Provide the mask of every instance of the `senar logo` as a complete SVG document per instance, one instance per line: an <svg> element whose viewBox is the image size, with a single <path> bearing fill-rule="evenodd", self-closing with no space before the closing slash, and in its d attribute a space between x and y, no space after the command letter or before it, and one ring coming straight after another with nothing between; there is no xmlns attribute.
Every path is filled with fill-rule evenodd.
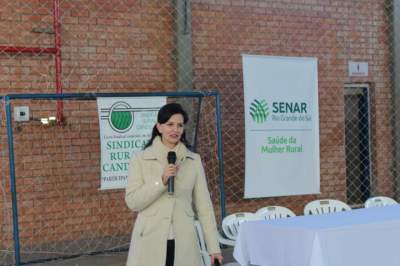
<svg viewBox="0 0 400 266"><path fill-rule="evenodd" d="M303 102L273 102L272 107L272 112L275 113L307 113L307 103Z"/></svg>
<svg viewBox="0 0 400 266"><path fill-rule="evenodd" d="M269 110L268 105L265 100L258 100L256 99L251 103L250 108L250 115L255 123L262 123L266 121L268 117L269 113Z"/></svg>

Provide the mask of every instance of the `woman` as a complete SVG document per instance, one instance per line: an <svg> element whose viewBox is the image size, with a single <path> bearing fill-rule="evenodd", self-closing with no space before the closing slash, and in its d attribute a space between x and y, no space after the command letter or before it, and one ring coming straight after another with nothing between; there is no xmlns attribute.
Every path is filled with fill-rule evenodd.
<svg viewBox="0 0 400 266"><path fill-rule="evenodd" d="M188 116L179 104L171 103L164 106L159 110L156 124L153 129L152 136L144 151L134 154L129 167L128 182L125 199L129 209L139 212L134 227L128 258L127 266L201 266L201 259L194 224L194 212L191 206L195 207L197 217L202 225L208 250L211 255L212 265L215 259L222 263L222 258L217 238L217 231L214 213L201 160L199 155L188 150L184 127L188 120ZM173 196L167 193L168 178L175 175L175 190ZM176 164L168 164L167 153L173 150L176 154Z"/></svg>

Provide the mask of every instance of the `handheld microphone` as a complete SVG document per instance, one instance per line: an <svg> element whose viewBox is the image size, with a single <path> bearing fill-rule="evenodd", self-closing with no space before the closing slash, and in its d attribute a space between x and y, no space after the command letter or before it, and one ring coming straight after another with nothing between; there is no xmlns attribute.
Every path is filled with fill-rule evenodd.
<svg viewBox="0 0 400 266"><path fill-rule="evenodd" d="M174 193L174 176L170 176L168 180L168 193L169 195L173 195ZM167 156L168 164L175 164L176 160L176 153L174 151L170 151Z"/></svg>

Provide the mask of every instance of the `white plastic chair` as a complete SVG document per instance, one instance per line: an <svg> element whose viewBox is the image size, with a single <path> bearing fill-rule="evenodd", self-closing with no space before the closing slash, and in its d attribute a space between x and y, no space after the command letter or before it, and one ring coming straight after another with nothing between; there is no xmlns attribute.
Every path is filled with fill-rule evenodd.
<svg viewBox="0 0 400 266"><path fill-rule="evenodd" d="M227 216L223 219L222 224L222 229L226 237L232 240L236 240L237 235L239 231L239 225L245 221L260 220L262 220L262 217L254 213L246 212L238 212L240 213L235 213Z"/></svg>
<svg viewBox="0 0 400 266"><path fill-rule="evenodd" d="M393 199L389 197L383 196L374 196L376 197L372 197L366 200L364 204L365 208L378 207L398 204L398 202Z"/></svg>
<svg viewBox="0 0 400 266"><path fill-rule="evenodd" d="M209 253L207 251L202 228L200 222L196 220L194 223L198 240L199 244L200 251L201 255L202 264L203 266L207 266L211 265L211 262Z"/></svg>
<svg viewBox="0 0 400 266"><path fill-rule="evenodd" d="M285 218L292 217L296 216L294 212L287 208L282 206L267 206L262 208L261 208L256 211L256 214L262 217L266 220L271 220Z"/></svg>
<svg viewBox="0 0 400 266"><path fill-rule="evenodd" d="M225 245L230 246L234 246L235 244L235 240L233 240L223 237L218 231L218 237L219 243Z"/></svg>
<svg viewBox="0 0 400 266"><path fill-rule="evenodd" d="M196 220L194 223L199 244L201 256L202 264L202 266L210 266L211 264L211 262L210 255L207 250L203 232L200 222ZM228 264L223 264L223 266L241 266L237 263L226 263Z"/></svg>
<svg viewBox="0 0 400 266"><path fill-rule="evenodd" d="M341 201L333 199L322 199L320 200L315 200L308 203L304 208L304 215L316 215L320 214L338 212L351 210L351 207L345 203Z"/></svg>

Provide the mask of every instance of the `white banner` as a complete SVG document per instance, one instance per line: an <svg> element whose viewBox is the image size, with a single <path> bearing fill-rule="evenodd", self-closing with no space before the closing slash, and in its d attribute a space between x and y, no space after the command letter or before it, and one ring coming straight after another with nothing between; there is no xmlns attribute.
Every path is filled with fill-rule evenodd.
<svg viewBox="0 0 400 266"><path fill-rule="evenodd" d="M133 152L141 150L150 138L153 127L157 120L157 114L159 109L166 104L166 97L131 97L129 98L98 98L97 101L99 120L101 147L101 189L114 189L125 188L127 184L128 165Z"/></svg>
<svg viewBox="0 0 400 266"><path fill-rule="evenodd" d="M243 55L243 69L245 108L245 193L244 197L249 198L313 194L320 192L319 134L318 93L318 81L317 58L286 57Z"/></svg>

